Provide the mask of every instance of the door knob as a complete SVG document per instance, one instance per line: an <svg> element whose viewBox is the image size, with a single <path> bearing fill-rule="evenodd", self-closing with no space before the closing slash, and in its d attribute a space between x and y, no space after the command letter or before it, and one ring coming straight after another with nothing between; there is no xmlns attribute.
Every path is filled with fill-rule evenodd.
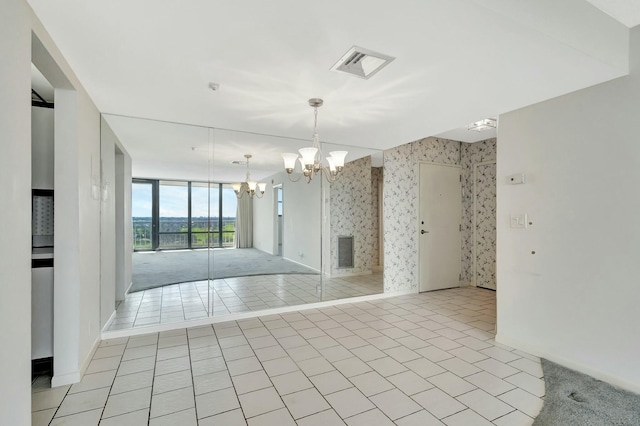
<svg viewBox="0 0 640 426"><path fill-rule="evenodd" d="M424 234L429 232L430 231L421 230L421 234Z"/></svg>

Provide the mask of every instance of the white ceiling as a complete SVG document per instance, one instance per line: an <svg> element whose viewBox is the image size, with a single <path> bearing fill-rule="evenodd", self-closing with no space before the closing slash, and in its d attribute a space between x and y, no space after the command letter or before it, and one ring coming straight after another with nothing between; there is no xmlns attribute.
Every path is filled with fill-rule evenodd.
<svg viewBox="0 0 640 426"><path fill-rule="evenodd" d="M640 0L587 0L587 1L607 14L630 28L640 24Z"/></svg>
<svg viewBox="0 0 640 426"><path fill-rule="evenodd" d="M637 1L555 0L400 0L393 2L363 0L311 2L296 0L218 2L199 0L184 2L152 2L141 0L92 1L70 0L28 0L102 113L107 113L309 139L313 116L306 99L321 96L326 102L320 111L319 128L323 141L382 150L434 134L471 142L491 137L489 133L466 132L466 124L615 78L628 73L628 26L640 22ZM333 71L331 67L353 44L397 58L368 81ZM133 153L134 163L142 160L137 146L123 137L126 148ZM209 81L221 84L217 93L208 88Z"/></svg>
<svg viewBox="0 0 640 426"><path fill-rule="evenodd" d="M127 142L127 150L134 160L133 176L141 178L153 178L227 182L244 181L246 172L246 165L231 165L231 161L245 161L244 154L251 154L250 169L252 179L259 180L283 171L283 162L281 154L285 152L296 152L300 148L310 145L310 139L298 139L172 123L119 116L105 115L105 120L120 140ZM372 166L382 166L382 151L366 148L322 143L322 148L325 155L334 150L348 150L347 162L366 156L372 156Z"/></svg>

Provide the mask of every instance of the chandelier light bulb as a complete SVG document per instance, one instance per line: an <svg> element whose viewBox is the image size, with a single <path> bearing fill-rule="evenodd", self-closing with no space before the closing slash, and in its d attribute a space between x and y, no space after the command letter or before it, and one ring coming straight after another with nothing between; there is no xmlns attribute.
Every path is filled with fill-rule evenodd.
<svg viewBox="0 0 640 426"><path fill-rule="evenodd" d="M284 166L286 170L290 173L292 172L295 167L296 161L298 158L298 154L292 153L283 153L282 155L284 162ZM291 170L291 172L288 171Z"/></svg>
<svg viewBox="0 0 640 426"><path fill-rule="evenodd" d="M313 98L308 101L310 106L314 108L314 122L312 138L312 146L299 149L300 157L296 154L292 153L283 153L284 167L291 181L296 182L304 176L307 183L310 183L314 176L318 174L324 175L329 182L334 182L339 178L344 167L347 151L332 151L329 156L324 159L321 149L319 135L317 131L318 115L318 108L323 105L323 100L319 98ZM294 179L291 175L295 171L296 159L301 163L301 175ZM328 167L322 165L326 159Z"/></svg>
<svg viewBox="0 0 640 426"><path fill-rule="evenodd" d="M333 158L336 168L340 168L344 167L345 160L346 156L349 153L346 151L333 151L329 153L332 158Z"/></svg>
<svg viewBox="0 0 640 426"><path fill-rule="evenodd" d="M308 148L303 148L299 149L299 151L302 157L304 165L306 166L313 166L315 162L315 156L318 150L317 148L313 147L306 147Z"/></svg>
<svg viewBox="0 0 640 426"><path fill-rule="evenodd" d="M329 165L329 169L332 173L336 171L336 168L333 157L329 156L331 157L327 157L326 159Z"/></svg>
<svg viewBox="0 0 640 426"><path fill-rule="evenodd" d="M250 179L249 162L250 158L253 156L249 154L245 154L246 162L246 178L245 182L236 182L231 184L232 187L238 199L241 199L246 193L248 197L253 198L255 195L257 198L261 198L265 191L267 184L262 182L259 183ZM259 187L259 192L256 192L256 187Z"/></svg>

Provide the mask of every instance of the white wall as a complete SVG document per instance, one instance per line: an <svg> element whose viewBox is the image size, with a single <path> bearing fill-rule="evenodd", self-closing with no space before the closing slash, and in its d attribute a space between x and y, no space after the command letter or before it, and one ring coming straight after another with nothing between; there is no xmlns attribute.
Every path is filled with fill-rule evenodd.
<svg viewBox="0 0 640 426"><path fill-rule="evenodd" d="M115 300L124 300L125 294L131 283L132 227L131 202L131 158L107 122L101 117L101 182L102 188L101 227L101 304L100 329L104 327L115 310Z"/></svg>
<svg viewBox="0 0 640 426"><path fill-rule="evenodd" d="M319 272L320 268L321 238L321 220L320 177L316 177L308 184L301 180L297 182L291 182L284 171L264 179L269 184L262 199L254 200L254 247L269 253L273 253L274 211L272 206L273 200L273 190L272 185L283 184L283 258L302 264Z"/></svg>
<svg viewBox="0 0 640 426"><path fill-rule="evenodd" d="M274 251L275 223L274 190L273 186L269 183L262 198L253 200L253 247L269 254L275 255ZM265 181L269 182L277 177L277 174L266 179Z"/></svg>
<svg viewBox="0 0 640 426"><path fill-rule="evenodd" d="M36 107L31 107L32 154L31 170L32 184L32 188L37 189L54 189L54 110L50 108Z"/></svg>
<svg viewBox="0 0 640 426"><path fill-rule="evenodd" d="M31 270L30 265L31 251L31 149L30 63L31 31L29 10L24 0L7 0L2 2L2 12L0 16L0 97L0 128L2 132L0 138L0 207L0 234L3 242L0 246L0 286L2 293L0 300L0 326L2 330L2 348L0 356L0 425L28 425L31 421L31 395L30 386L31 364Z"/></svg>
<svg viewBox="0 0 640 426"><path fill-rule="evenodd" d="M89 361L99 337L100 325L100 199L92 194L92 184L100 181L100 114L90 98L38 19L31 12L31 29L34 35L31 46L33 63L55 88L54 132L55 142L55 185L54 288L54 376L51 383L55 386L79 381L82 373Z"/></svg>
<svg viewBox="0 0 640 426"><path fill-rule="evenodd" d="M100 152L101 162L101 202L100 225L100 258L101 262L100 273L100 329L104 327L115 310L116 288L116 199L114 191L116 178L115 136L105 121L102 117L100 123L101 135Z"/></svg>
<svg viewBox="0 0 640 426"><path fill-rule="evenodd" d="M638 278L640 274L640 197L638 193L640 178L640 149L638 124L640 113L640 26L631 30L631 75L500 116L499 122L497 235L498 239L498 341L548 358L640 393L640 340L638 336L640 289ZM529 229L510 229L509 214L527 213L533 224ZM526 185L508 185L505 180L509 174L526 173Z"/></svg>
<svg viewBox="0 0 640 426"><path fill-rule="evenodd" d="M130 156L124 148L116 142L117 146L115 160L115 186L113 192L115 197L116 225L116 300L124 300L127 291L131 285L132 281L132 263L133 241L132 214L132 201L131 197L132 183L132 161Z"/></svg>

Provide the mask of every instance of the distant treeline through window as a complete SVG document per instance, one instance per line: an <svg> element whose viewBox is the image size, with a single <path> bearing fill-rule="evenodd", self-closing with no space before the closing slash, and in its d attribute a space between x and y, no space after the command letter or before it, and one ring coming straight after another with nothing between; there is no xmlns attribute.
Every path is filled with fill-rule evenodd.
<svg viewBox="0 0 640 426"><path fill-rule="evenodd" d="M233 247L235 234L237 198L230 184L201 182L140 179L134 179L132 185L132 209L134 250L182 249L197 248Z"/></svg>

